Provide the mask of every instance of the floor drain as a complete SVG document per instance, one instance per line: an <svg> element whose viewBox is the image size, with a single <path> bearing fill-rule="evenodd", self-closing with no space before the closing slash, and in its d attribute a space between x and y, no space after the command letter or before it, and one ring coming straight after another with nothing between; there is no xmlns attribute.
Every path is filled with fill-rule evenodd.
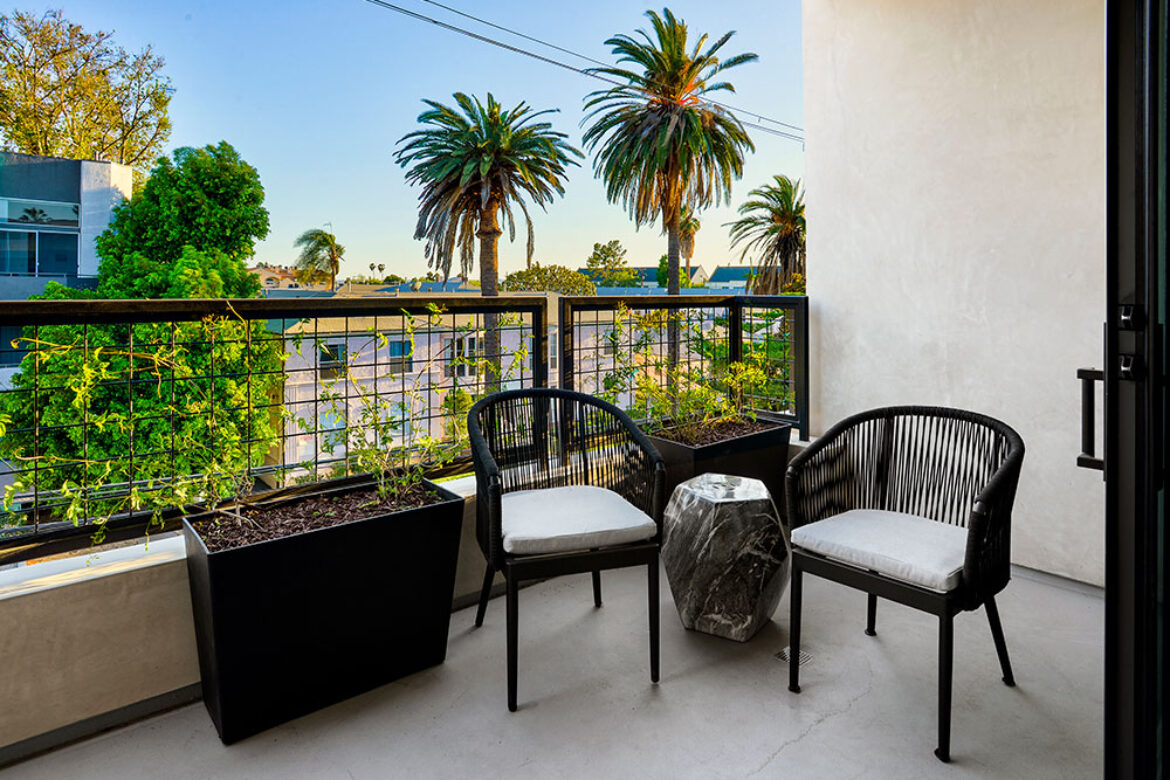
<svg viewBox="0 0 1170 780"><path fill-rule="evenodd" d="M790 661L790 647L785 647L774 655L777 659L787 663ZM801 666L805 666L812 661L812 655L806 651L801 651L799 661Z"/></svg>

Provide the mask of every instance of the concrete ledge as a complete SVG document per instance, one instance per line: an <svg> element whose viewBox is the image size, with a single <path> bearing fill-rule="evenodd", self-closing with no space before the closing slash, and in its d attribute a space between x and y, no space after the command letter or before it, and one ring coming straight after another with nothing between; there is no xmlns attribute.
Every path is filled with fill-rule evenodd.
<svg viewBox="0 0 1170 780"><path fill-rule="evenodd" d="M83 720L0 748L0 768L66 745L171 709L198 701L201 697L201 685L197 683L181 689L147 699L110 712Z"/></svg>
<svg viewBox="0 0 1170 780"><path fill-rule="evenodd" d="M160 537L143 544L49 560L0 571L0 679L0 756L7 762L74 738L148 713L151 708L200 683L185 559L180 537Z"/></svg>

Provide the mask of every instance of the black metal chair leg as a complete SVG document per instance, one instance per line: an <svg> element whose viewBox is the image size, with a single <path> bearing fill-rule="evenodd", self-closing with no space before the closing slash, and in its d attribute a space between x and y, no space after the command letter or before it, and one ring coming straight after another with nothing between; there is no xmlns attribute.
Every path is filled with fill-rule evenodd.
<svg viewBox="0 0 1170 780"><path fill-rule="evenodd" d="M593 593L594 597L595 607L600 608L602 605L600 571L594 570L592 574Z"/></svg>
<svg viewBox="0 0 1170 780"><path fill-rule="evenodd" d="M1003 681L1006 685L1014 687L1015 683L998 610L994 597L989 597L984 603L1000 663L1003 676Z"/></svg>
<svg viewBox="0 0 1170 780"><path fill-rule="evenodd" d="M656 559L647 565L648 571L648 594L651 679L652 683L658 683L660 670L660 628L659 567L658 560Z"/></svg>
<svg viewBox="0 0 1170 780"><path fill-rule="evenodd" d="M953 658L953 615L947 614L940 617L939 652L939 670L938 674L939 688L938 715L938 745L934 754L943 762L950 763L950 746Z"/></svg>
<svg viewBox="0 0 1170 780"><path fill-rule="evenodd" d="M789 687L790 692L800 693L799 678L800 644L801 604L802 598L802 570L794 564L791 571L790 608Z"/></svg>
<svg viewBox="0 0 1170 780"><path fill-rule="evenodd" d="M494 570L490 564L486 564L485 573L479 602L475 619L475 627L481 627L486 613L487 606L490 596L490 592L494 577Z"/></svg>
<svg viewBox="0 0 1170 780"><path fill-rule="evenodd" d="M515 578L505 571L506 585L507 641L507 663L508 707L509 711L516 712L517 708L518 615L517 583Z"/></svg>
<svg viewBox="0 0 1170 780"><path fill-rule="evenodd" d="M876 620L877 598L875 594L868 594L867 613L867 625L865 633L870 636L876 636Z"/></svg>

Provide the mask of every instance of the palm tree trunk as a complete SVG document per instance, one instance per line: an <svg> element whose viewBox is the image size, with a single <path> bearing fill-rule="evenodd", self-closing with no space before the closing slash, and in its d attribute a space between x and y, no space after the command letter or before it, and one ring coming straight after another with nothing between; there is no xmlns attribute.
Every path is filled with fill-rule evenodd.
<svg viewBox="0 0 1170 780"><path fill-rule="evenodd" d="M480 241L479 254L481 293L484 297L498 297L498 241L502 231L497 223L498 203L492 199L481 213L480 227L476 234ZM484 351L486 363L485 389L489 392L494 392L499 389L501 370L501 348L498 314L487 312L484 316Z"/></svg>
<svg viewBox="0 0 1170 780"><path fill-rule="evenodd" d="M668 238L668 295L680 295L680 258L681 250L680 227L680 210L675 208L672 213L665 215L666 227Z"/></svg>
<svg viewBox="0 0 1170 780"><path fill-rule="evenodd" d="M679 265L680 249L680 208L676 206L663 216L664 218L668 240L668 295L680 295ZM672 390L677 382L676 373L680 358L679 337L679 320L680 312L671 310L667 328L668 352L668 384ZM677 417L677 395L675 395L675 414Z"/></svg>

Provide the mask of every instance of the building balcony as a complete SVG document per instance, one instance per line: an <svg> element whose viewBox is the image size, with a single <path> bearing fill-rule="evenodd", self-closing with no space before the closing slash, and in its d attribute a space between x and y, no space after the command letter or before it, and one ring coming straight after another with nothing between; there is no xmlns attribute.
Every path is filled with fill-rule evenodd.
<svg viewBox="0 0 1170 780"><path fill-rule="evenodd" d="M762 632L745 645L688 631L677 621L669 587L661 589L662 680L651 685L647 666L644 581L632 571L605 572L605 607L594 609L585 576L535 583L520 593L520 712L505 709L504 604L492 601L484 627L474 630L472 611L485 564L474 539L474 477L445 482L466 497L446 662L225 748L202 705L186 560L173 513L157 516L121 499L189 477L171 464L191 455L168 439L198 416L256 414L272 423L263 436L242 423L237 463L252 490L278 488L353 471L352 439L364 397L391 399L394 419L387 447L405 447L413 435L458 439L466 406L445 400L489 392L488 363L499 362L502 388L562 384L639 407L637 391L613 384L623 371L666 381L672 319L679 328L679 369L710 380L730 360L756 357L768 379L747 403L801 431L792 452L806 446L809 412L806 298L711 295L679 298L411 298L303 300L16 303L0 315L0 325L22 323L21 338L9 354L21 373L2 388L9 412L31 403L38 412L10 422L7 434L36 448L9 459L3 469L12 490L0 544L0 644L8 663L0 675L2 760L14 777L293 776L454 776L474 772L529 775L772 776L935 776L936 623L930 616L882 601L876 638L865 637L863 600L857 592L808 576L805 595L803 694L787 691L788 597ZM1102 763L1102 596L1092 587L1020 566L999 603L1020 687L1003 687L986 619L978 612L957 619L953 753L956 770L982 776L1090 777ZM102 460L91 457L112 427L125 432L125 448ZM91 548L93 510L110 508L102 547ZM53 481L90 479L82 498ZM345 663L345 658L304 659L308 675L314 665ZM499 332L499 353L485 353L492 328ZM82 512L79 527L63 520L69 507ZM78 395L80 375L99 377ZM458 459L441 478L467 470Z"/></svg>

